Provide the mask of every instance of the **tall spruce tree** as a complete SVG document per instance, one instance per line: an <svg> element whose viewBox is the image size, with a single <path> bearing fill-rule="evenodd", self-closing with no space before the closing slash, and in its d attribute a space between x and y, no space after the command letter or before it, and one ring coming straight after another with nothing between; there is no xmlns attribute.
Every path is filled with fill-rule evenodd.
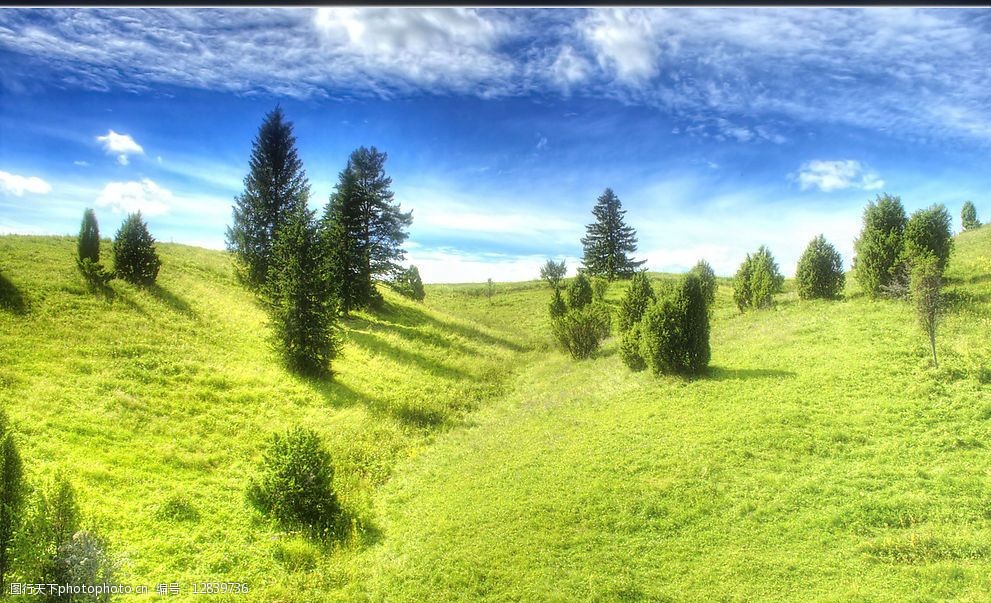
<svg viewBox="0 0 991 603"><path fill-rule="evenodd" d="M646 260L634 261L631 256L637 249L636 231L624 223L623 218L626 212L622 208L620 200L609 187L598 198L592 212L597 221L586 226L586 236L581 239L584 249L583 263L589 274L603 276L611 280L620 277L632 276Z"/></svg>
<svg viewBox="0 0 991 603"><path fill-rule="evenodd" d="M301 205L305 206L309 191L309 184L297 153L292 123L286 120L282 108L278 106L267 114L253 143L248 175L244 178L244 192L236 198L233 210L233 223L227 230L227 248L234 255L239 276L245 284L257 291L267 280L272 259L272 247L276 232Z"/></svg>
<svg viewBox="0 0 991 603"><path fill-rule="evenodd" d="M407 229L412 222L412 212L402 212L390 188L392 180L385 175L384 166L387 155L374 148L361 147L352 153L326 208L322 223L322 230L328 254L329 270L335 283L342 310L346 315L352 310L367 306L376 295L374 280L393 280L403 269L400 263L406 258L402 245L408 237Z"/></svg>

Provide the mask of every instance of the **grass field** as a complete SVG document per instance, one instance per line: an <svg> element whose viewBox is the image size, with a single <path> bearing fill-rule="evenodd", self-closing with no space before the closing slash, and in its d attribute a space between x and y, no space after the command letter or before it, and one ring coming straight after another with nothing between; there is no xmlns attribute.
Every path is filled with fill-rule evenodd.
<svg viewBox="0 0 991 603"><path fill-rule="evenodd" d="M935 369L909 303L866 300L850 282L842 302L800 302L790 282L772 310L739 314L728 281L721 282L713 315L711 375L694 381L629 372L619 358L614 337L595 358L577 363L555 348L549 334L546 284L497 284L491 301L482 285L429 285L423 305L386 293L387 309L358 315L344 326L345 346L332 382L312 382L286 374L268 345L265 313L235 282L225 253L160 243L163 266L157 287L145 291L113 280L110 295L90 292L74 266L74 238L0 236L0 401L12 418L30 482L41 484L59 467L73 478L88 523L107 537L120 562L120 582L136 584L222 580L249 582L252 594L237 601L430 600L680 601L684 600L985 601L991 594L991 228L961 234L947 274L948 311L939 333L940 369ZM244 488L269 434L297 423L321 433L336 463L335 483L354 528L349 539L324 546L276 529L245 504ZM625 284L613 283L606 300L618 304Z"/></svg>

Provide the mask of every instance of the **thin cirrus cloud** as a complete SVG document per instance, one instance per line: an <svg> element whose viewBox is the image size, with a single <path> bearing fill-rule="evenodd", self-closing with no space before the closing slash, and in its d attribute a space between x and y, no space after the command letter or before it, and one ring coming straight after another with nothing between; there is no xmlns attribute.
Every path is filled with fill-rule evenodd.
<svg viewBox="0 0 991 603"><path fill-rule="evenodd" d="M817 189L824 192L829 192L851 188L859 188L865 190L876 190L882 188L885 184L878 174L855 160L813 160L803 164L798 172L791 177L797 182L802 190Z"/></svg>
<svg viewBox="0 0 991 603"><path fill-rule="evenodd" d="M50 193L53 188L48 182L37 176L25 176L14 174L4 171L0 171L0 189L5 193L18 197L24 196L26 194L33 194L40 195Z"/></svg>
<svg viewBox="0 0 991 603"><path fill-rule="evenodd" d="M118 134L114 130L110 129L106 135L96 137L96 140L101 143L106 153L117 156L117 162L121 165L128 165L129 161L127 156L137 154L144 154L144 150L129 134Z"/></svg>
<svg viewBox="0 0 991 603"><path fill-rule="evenodd" d="M139 211L146 215L152 216L165 214L170 210L174 197L170 190L161 187L152 180L146 178L139 181L115 182L108 182L99 194L96 201L97 207L108 208L115 213L133 213Z"/></svg>
<svg viewBox="0 0 991 603"><path fill-rule="evenodd" d="M919 140L962 139L991 143L991 115L988 111L986 56L991 55L988 15L974 10L781 8L709 9L668 8L590 9L568 11L443 8L296 8L292 9L152 10L9 10L0 15L0 47L48 64L61 82L102 90L113 88L144 90L161 83L247 94L261 91L295 97L369 95L390 98L400 95L453 92L481 97L525 96L535 92L569 94L580 85L582 95L662 108L689 126L700 123L724 132L725 139L748 145L774 139L755 128L772 117L798 124L846 124ZM727 119L729 127L712 120Z"/></svg>

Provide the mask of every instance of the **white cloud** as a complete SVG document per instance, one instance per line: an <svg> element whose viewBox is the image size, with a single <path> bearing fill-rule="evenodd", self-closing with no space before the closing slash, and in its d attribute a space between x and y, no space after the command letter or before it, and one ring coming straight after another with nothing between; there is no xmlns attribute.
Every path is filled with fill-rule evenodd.
<svg viewBox="0 0 991 603"><path fill-rule="evenodd" d="M550 76L557 84L569 90L573 86L587 79L591 74L593 66L569 44L563 44L549 69Z"/></svg>
<svg viewBox="0 0 991 603"><path fill-rule="evenodd" d="M100 207L108 207L116 213L131 213L139 211L146 215L160 215L168 212L173 201L173 194L169 190L162 188L150 179L146 178L140 181L114 182L107 183L99 195L95 204Z"/></svg>
<svg viewBox="0 0 991 603"><path fill-rule="evenodd" d="M641 9L603 9L595 12L580 26L582 35L594 47L596 59L602 67L612 70L620 80L637 83L656 74L658 69L659 55L658 41L649 12Z"/></svg>
<svg viewBox="0 0 991 603"><path fill-rule="evenodd" d="M129 162L128 155L133 154L143 154L144 150L130 135L117 133L111 129L105 136L97 136L96 140L101 143L105 151L109 154L117 154L117 162L121 165L128 165Z"/></svg>
<svg viewBox="0 0 991 603"><path fill-rule="evenodd" d="M85 167L89 166L89 162L81 160L77 160L72 163L75 165L81 167Z"/></svg>
<svg viewBox="0 0 991 603"><path fill-rule="evenodd" d="M51 185L43 179L34 176L28 177L14 174L4 171L0 171L0 190L11 195L20 197L26 193L35 194L48 194L52 189Z"/></svg>
<svg viewBox="0 0 991 603"><path fill-rule="evenodd" d="M816 188L824 192L828 192L855 187L867 190L875 190L884 187L884 182L876 173L862 165L858 160L813 160L803 164L799 172L791 177L799 183L801 190Z"/></svg>

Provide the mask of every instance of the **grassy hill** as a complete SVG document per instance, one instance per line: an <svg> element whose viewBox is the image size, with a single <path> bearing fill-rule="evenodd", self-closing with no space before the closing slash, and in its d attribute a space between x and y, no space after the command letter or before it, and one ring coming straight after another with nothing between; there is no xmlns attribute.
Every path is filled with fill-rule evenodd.
<svg viewBox="0 0 991 603"><path fill-rule="evenodd" d="M265 314L234 282L225 254L163 243L160 286L144 291L115 281L109 297L88 291L73 262L73 238L0 236L0 400L16 425L29 479L38 484L60 466L72 476L88 518L122 559L121 582L249 581L252 600L783 600L985 600L991 584L991 478L987 451L991 438L991 228L960 234L947 277L950 308L939 334L940 370L932 369L926 342L907 303L866 300L850 282L843 302L803 302L787 289L773 310L741 314L733 307L730 287L721 284L713 317L711 376L693 382L628 371L619 359L614 338L595 359L576 363L553 347L545 314L550 292L538 283L498 285L490 301L481 285L428 286L424 305L386 293L387 310L359 315L346 326L346 345L331 384L287 375L266 343ZM336 462L335 482L354 525L354 537L325 547L273 528L244 503L244 486L269 434L295 423L320 431ZM616 283L606 298L616 304L625 285Z"/></svg>

